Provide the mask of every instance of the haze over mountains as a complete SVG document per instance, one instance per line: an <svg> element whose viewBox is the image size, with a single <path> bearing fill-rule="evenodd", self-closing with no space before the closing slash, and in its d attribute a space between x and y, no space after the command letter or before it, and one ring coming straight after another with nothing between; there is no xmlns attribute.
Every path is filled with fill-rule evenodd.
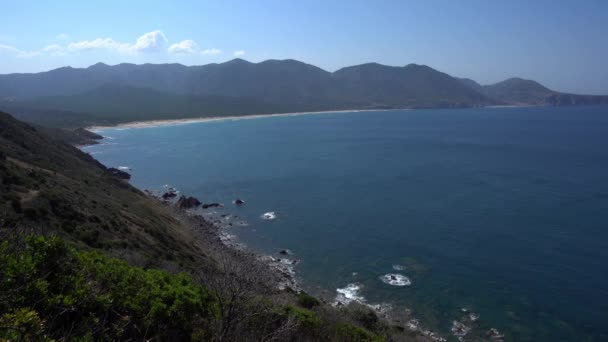
<svg viewBox="0 0 608 342"><path fill-rule="evenodd" d="M186 66L178 64L122 64L111 66L101 63L85 68L66 67L40 73L0 75L0 109L9 110L23 120L52 126L75 127L96 124L112 124L141 120L166 119L325 110L387 108L454 108L496 105L559 105L608 104L608 96L574 95L551 90L534 81L515 78L484 87L472 80L456 78L427 66L413 64L397 67L371 63L343 68L332 73L296 60L269 60L255 64L238 58L224 63L195 66Z"/></svg>

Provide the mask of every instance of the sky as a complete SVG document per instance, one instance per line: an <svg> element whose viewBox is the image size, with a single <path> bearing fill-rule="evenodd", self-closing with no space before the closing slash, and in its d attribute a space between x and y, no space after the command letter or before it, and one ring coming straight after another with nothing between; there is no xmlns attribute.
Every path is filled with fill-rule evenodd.
<svg viewBox="0 0 608 342"><path fill-rule="evenodd" d="M270 59L296 59L332 71L347 66L371 62L399 66L411 63L424 64L454 76L471 78L483 84L491 84L513 76L533 79L554 90L590 94L608 94L608 1L600 0L521 1L467 0L391 1L387 0L309 1L305 0L211 1L139 1L135 0L107 1L56 1L0 0L3 15L0 21L0 73L39 72L64 66L85 67L102 61L107 64L130 63L178 63L193 65L223 62L238 57L254 62Z"/></svg>

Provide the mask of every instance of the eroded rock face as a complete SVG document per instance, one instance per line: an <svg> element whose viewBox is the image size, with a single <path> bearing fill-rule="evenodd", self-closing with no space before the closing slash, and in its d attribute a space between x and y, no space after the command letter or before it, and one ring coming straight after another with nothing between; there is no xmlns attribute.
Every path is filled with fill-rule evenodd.
<svg viewBox="0 0 608 342"><path fill-rule="evenodd" d="M120 170L116 168L108 168L107 171L112 175L118 178L128 180L131 178L131 175L128 173L124 171Z"/></svg>
<svg viewBox="0 0 608 342"><path fill-rule="evenodd" d="M201 203L197 198L193 197L188 197L182 196L177 200L177 205L178 207L186 209L196 207L200 205L201 205Z"/></svg>

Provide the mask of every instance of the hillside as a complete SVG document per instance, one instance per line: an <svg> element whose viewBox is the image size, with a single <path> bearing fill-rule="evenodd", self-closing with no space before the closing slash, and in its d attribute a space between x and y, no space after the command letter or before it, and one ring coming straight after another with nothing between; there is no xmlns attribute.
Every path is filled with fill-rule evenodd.
<svg viewBox="0 0 608 342"><path fill-rule="evenodd" d="M363 100L368 104L380 106L409 107L468 107L492 104L485 96L472 90L445 73L442 73L427 66L412 64L402 67L392 67L374 63L360 65L344 68L337 71L333 74L334 79L339 82L342 88L341 95L344 100L356 101L358 99Z"/></svg>
<svg viewBox="0 0 608 342"><path fill-rule="evenodd" d="M193 239L171 215L170 211L124 181L115 177L102 165L88 155L65 143L40 132L41 130L17 121L5 113L0 113L0 155L2 160L0 166L1 185L0 220L3 227L35 227L38 232L55 232L64 238L80 245L109 250L118 255L126 255L144 265L170 263L175 260L184 267L206 259L205 254L192 243Z"/></svg>
<svg viewBox="0 0 608 342"><path fill-rule="evenodd" d="M470 79L462 78L458 80L471 89L483 94L489 98L503 104L512 105L549 105L554 106L577 105L591 105L608 104L608 96L581 95L562 93L551 90L537 82L520 78L511 78L494 84L482 86Z"/></svg>
<svg viewBox="0 0 608 342"><path fill-rule="evenodd" d="M118 84L107 84L77 95L53 96L46 96L23 101L15 101L5 104L4 108L18 113L21 119L54 127L78 127L94 125L109 125L133 121L184 118L190 118L286 112L290 110L314 110L315 107L302 105L292 106L265 102L251 98L208 95L181 95L163 92L148 88L140 88Z"/></svg>

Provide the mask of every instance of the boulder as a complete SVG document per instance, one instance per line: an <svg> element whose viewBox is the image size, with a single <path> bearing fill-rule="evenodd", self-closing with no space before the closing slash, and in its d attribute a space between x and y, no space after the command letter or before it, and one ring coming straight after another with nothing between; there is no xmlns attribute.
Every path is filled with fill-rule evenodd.
<svg viewBox="0 0 608 342"><path fill-rule="evenodd" d="M184 209L196 207L200 205L201 205L201 203L197 198L193 197L189 197L181 196L177 202L177 206Z"/></svg>
<svg viewBox="0 0 608 342"><path fill-rule="evenodd" d="M116 168L108 168L107 171L108 172L112 175L116 177L121 179L128 180L131 178L131 175L128 173L124 171L120 170Z"/></svg>
<svg viewBox="0 0 608 342"><path fill-rule="evenodd" d="M238 198L235 200L234 199L234 203L237 205L243 205L245 202L242 200Z"/></svg>
<svg viewBox="0 0 608 342"><path fill-rule="evenodd" d="M170 192L165 192L161 197L165 200L167 200L171 198L173 198L177 196L177 193L174 191L168 191Z"/></svg>

